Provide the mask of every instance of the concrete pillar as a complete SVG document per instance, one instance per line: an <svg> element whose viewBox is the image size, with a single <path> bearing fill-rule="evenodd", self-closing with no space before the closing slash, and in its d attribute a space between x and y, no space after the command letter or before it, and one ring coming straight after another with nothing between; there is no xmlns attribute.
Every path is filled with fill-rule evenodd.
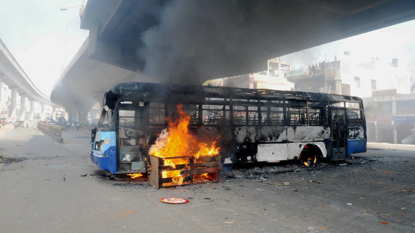
<svg viewBox="0 0 415 233"><path fill-rule="evenodd" d="M45 105L43 104L41 104L41 109L40 114L41 120L46 120L48 119L45 119L44 115L45 111Z"/></svg>
<svg viewBox="0 0 415 233"><path fill-rule="evenodd" d="M397 110L396 105L395 96L392 97L393 101L391 102L392 104L392 114L393 116L397 115Z"/></svg>
<svg viewBox="0 0 415 233"><path fill-rule="evenodd" d="M23 121L26 120L26 98L27 94L25 93L19 93L21 98L20 113L19 119Z"/></svg>
<svg viewBox="0 0 415 233"><path fill-rule="evenodd" d="M67 121L70 122L77 122L78 120L78 114L76 110L71 108L72 109L68 109L68 117Z"/></svg>
<svg viewBox="0 0 415 233"><path fill-rule="evenodd" d="M56 107L52 107L52 110L50 118L51 118L56 121L57 119L55 115L56 113Z"/></svg>
<svg viewBox="0 0 415 233"><path fill-rule="evenodd" d="M3 107L2 91L3 84L3 80L5 76L6 75L0 75L0 114L1 114L3 110L2 106Z"/></svg>
<svg viewBox="0 0 415 233"><path fill-rule="evenodd" d="M86 124L87 122L88 114L88 110L86 109L79 109L78 112L78 117L79 115L78 122L80 124Z"/></svg>
<svg viewBox="0 0 415 233"><path fill-rule="evenodd" d="M17 87L9 87L9 88L11 91L11 101L9 113L9 117L14 118L16 117L16 107L17 103L16 105L17 97Z"/></svg>
<svg viewBox="0 0 415 233"><path fill-rule="evenodd" d="M29 99L30 106L29 113L29 120L34 120L34 99Z"/></svg>
<svg viewBox="0 0 415 233"><path fill-rule="evenodd" d="M398 144L397 129L397 127L394 123L393 126L393 142L394 144Z"/></svg>
<svg viewBox="0 0 415 233"><path fill-rule="evenodd" d="M377 122L374 123L375 133L375 142L379 142L380 141L379 136L379 127L377 123Z"/></svg>

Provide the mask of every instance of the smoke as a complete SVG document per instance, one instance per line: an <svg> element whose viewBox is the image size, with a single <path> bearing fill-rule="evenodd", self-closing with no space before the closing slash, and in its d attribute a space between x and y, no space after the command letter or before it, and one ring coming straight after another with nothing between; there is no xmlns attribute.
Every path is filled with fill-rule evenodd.
<svg viewBox="0 0 415 233"><path fill-rule="evenodd" d="M259 41L267 42L270 38L266 34L275 33L266 16L277 13L266 11L285 1L273 1L205 0L191 1L173 0L165 5L158 25L145 31L141 38L143 45L137 52L139 57L145 61L144 74L151 76L163 82L165 81L177 83L199 84L207 79L224 77L224 75L238 75L233 71L246 72L258 72L258 64L266 65L266 61L256 61L254 48L249 47ZM272 3L273 7L266 7ZM273 25L277 27L283 25Z"/></svg>

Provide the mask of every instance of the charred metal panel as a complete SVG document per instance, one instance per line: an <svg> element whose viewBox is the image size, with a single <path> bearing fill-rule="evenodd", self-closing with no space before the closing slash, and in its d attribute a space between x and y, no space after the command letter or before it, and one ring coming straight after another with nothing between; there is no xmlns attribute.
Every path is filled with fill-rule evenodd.
<svg viewBox="0 0 415 233"><path fill-rule="evenodd" d="M257 140L260 142L281 142L284 140L285 140L286 133L285 128L286 130L286 127L280 126L266 126L259 129L258 130L258 135Z"/></svg>
<svg viewBox="0 0 415 233"><path fill-rule="evenodd" d="M236 140L238 143L249 142L253 143L256 142L257 134L257 128L253 126L252 127L248 127L242 126L244 127L236 127L235 130L235 134Z"/></svg>
<svg viewBox="0 0 415 233"><path fill-rule="evenodd" d="M363 127L364 126L349 126L348 129L348 138L351 139L364 139L365 137L364 135L365 131Z"/></svg>
<svg viewBox="0 0 415 233"><path fill-rule="evenodd" d="M325 139L329 139L330 137L330 130L328 127L322 126L297 126L294 130L294 137L293 141L301 141L305 142L310 141L321 141Z"/></svg>
<svg viewBox="0 0 415 233"><path fill-rule="evenodd" d="M257 162L278 162L283 160L287 160L294 159L298 158L303 149L306 144L310 144L315 145L320 148L323 158L327 157L327 150L324 142L314 142L312 143L282 143L262 144L258 144L258 153L256 156Z"/></svg>
<svg viewBox="0 0 415 233"><path fill-rule="evenodd" d="M340 95L302 92L283 91L259 89L252 89L203 86L171 84L149 83L144 83L132 82L130 83L123 83L115 85L110 91L115 94L120 95L125 99L134 99L149 100L153 101L157 100L170 103L180 101L178 102L206 101L206 97L210 98L214 97L219 98L223 97L227 98L232 97L238 99L238 98L251 99L267 99L304 100L320 102L328 101L341 102L345 101L362 103L361 99L357 97L344 96Z"/></svg>
<svg viewBox="0 0 415 233"><path fill-rule="evenodd" d="M258 162L277 162L288 159L288 152L287 145L286 143L276 144L272 143L274 144L259 144L258 147L258 153L256 156Z"/></svg>
<svg viewBox="0 0 415 233"><path fill-rule="evenodd" d="M348 102L358 103L362 106L361 98L329 94L255 89L184 85L175 84L143 83L132 82L115 85L108 93L107 98L107 103L118 101L132 101L134 105L144 103L150 105L150 110L158 108L157 120L151 121L146 134L146 145L151 145L161 131L167 127L167 123L163 119L174 115L175 106L181 103L189 106L187 110L192 111L189 129L200 137L216 137L223 156L222 161L226 163L265 161L275 161L293 159L299 156L304 146L309 143L319 147L324 157L330 156L336 159L327 149L333 150L330 140L332 136L329 121L317 121L312 124L310 119L300 122L292 122L293 117L286 112L286 108L320 109L321 119L330 119L327 110L327 105ZM354 139L364 138L364 128L360 126L352 126L347 133ZM282 117L271 115L272 111L283 113ZM124 136L130 134L126 131L118 131ZM285 109L283 111L270 109L276 107ZM161 106L152 108L150 104L157 104ZM125 140L126 144L131 141Z"/></svg>
<svg viewBox="0 0 415 233"><path fill-rule="evenodd" d="M254 143L257 142L282 142L286 140L291 141L298 142L305 141L303 142L312 141L320 141L330 138L330 128L323 126L303 126L289 127L277 126L255 127L254 126L248 127L245 126L241 127L235 127L235 135L237 143L250 142Z"/></svg>

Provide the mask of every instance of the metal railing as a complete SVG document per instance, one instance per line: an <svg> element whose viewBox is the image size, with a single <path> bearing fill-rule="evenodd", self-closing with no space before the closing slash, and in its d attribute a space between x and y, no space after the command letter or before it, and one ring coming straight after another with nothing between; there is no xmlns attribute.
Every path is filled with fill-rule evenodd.
<svg viewBox="0 0 415 233"><path fill-rule="evenodd" d="M62 135L62 127L60 126L52 126L48 124L38 122L37 125L39 129L45 133L53 134L54 136L61 137Z"/></svg>

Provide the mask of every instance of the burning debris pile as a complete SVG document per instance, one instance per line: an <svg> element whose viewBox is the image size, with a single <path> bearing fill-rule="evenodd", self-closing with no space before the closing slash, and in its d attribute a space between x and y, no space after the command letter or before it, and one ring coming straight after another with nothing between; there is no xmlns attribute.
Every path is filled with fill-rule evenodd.
<svg viewBox="0 0 415 233"><path fill-rule="evenodd" d="M133 173L131 174L127 174L127 177L128 175L131 179L135 179L138 178L143 177L143 174L141 173Z"/></svg>
<svg viewBox="0 0 415 233"><path fill-rule="evenodd" d="M149 153L151 169L150 177L149 181L155 188L211 182L219 182L221 169L220 147L217 146L217 140L213 139L205 140L201 140L195 135L189 132L188 126L191 118L186 112L182 110L182 104L177 106L178 117L174 120L167 117L168 128L162 131L154 145L151 146Z"/></svg>

